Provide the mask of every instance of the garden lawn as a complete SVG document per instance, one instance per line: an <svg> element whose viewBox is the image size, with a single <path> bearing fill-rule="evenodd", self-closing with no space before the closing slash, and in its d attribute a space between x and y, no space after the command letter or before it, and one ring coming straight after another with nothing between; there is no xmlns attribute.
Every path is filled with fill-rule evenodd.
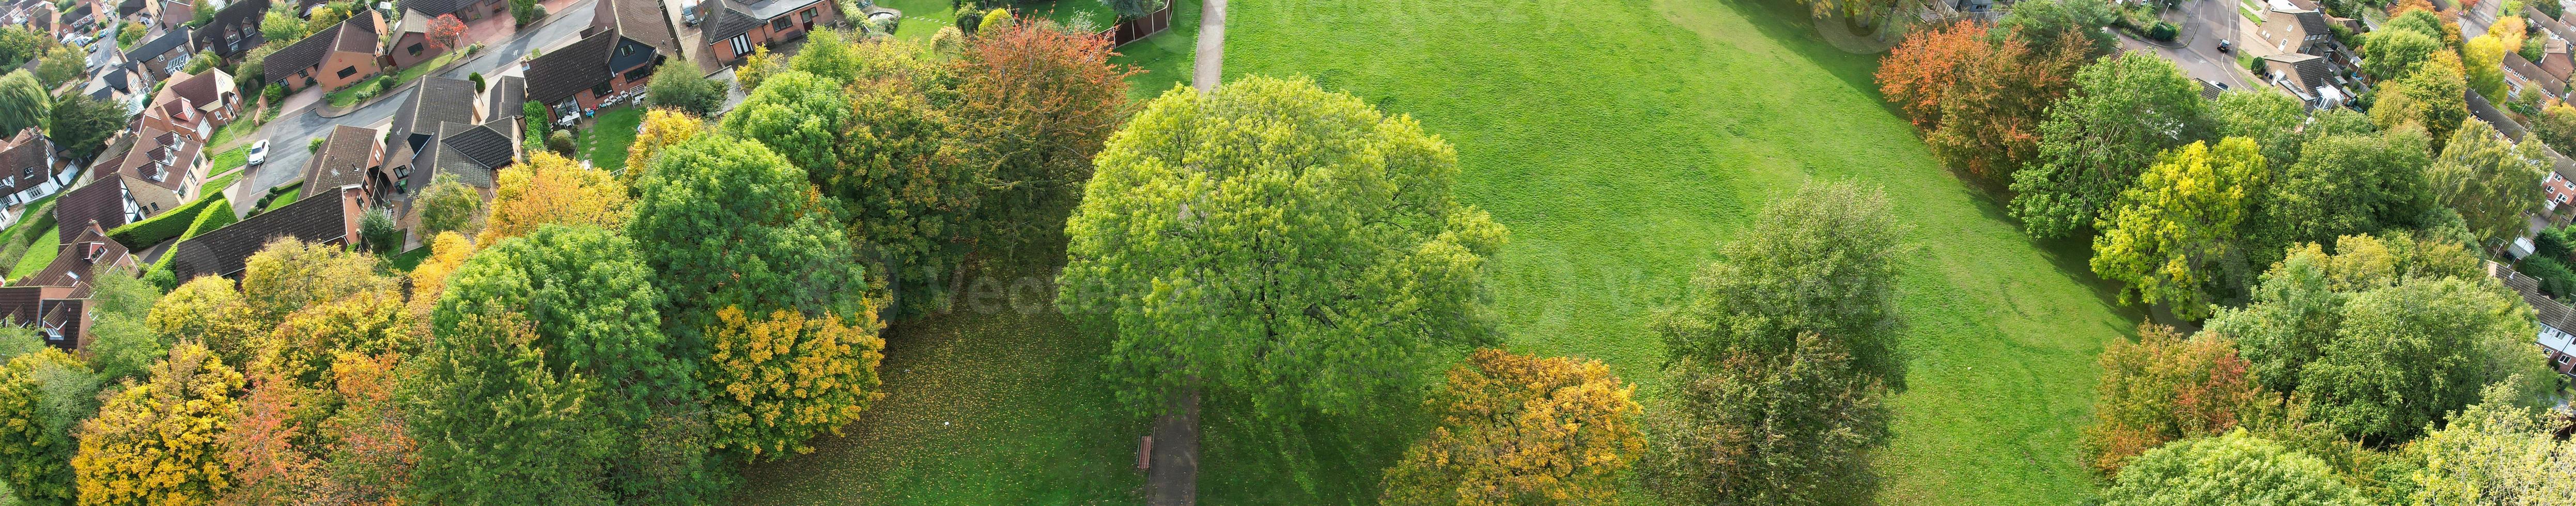
<svg viewBox="0 0 2576 506"><path fill-rule="evenodd" d="M388 88L388 92L407 84L427 73L453 61L461 55L463 51L451 51L432 60L402 70L395 74L389 75L382 74L362 80L327 95L330 104L334 107L347 107L359 101L358 92L388 79L393 83L393 88Z"/></svg>
<svg viewBox="0 0 2576 506"><path fill-rule="evenodd" d="M216 154L211 161L210 174L223 174L247 165L248 144ZM273 143L271 147L272 152L279 147Z"/></svg>
<svg viewBox="0 0 2576 506"><path fill-rule="evenodd" d="M644 115L645 109L640 107L625 107L598 113L591 127L581 133L585 148L582 152L592 161L594 167L611 170L622 166L636 134L636 130Z"/></svg>
<svg viewBox="0 0 2576 506"><path fill-rule="evenodd" d="M60 252L58 238L60 233L58 225L43 230L39 235L23 239L32 242L25 253L7 273L7 279L14 280L36 273L54 261Z"/></svg>
<svg viewBox="0 0 2576 506"><path fill-rule="evenodd" d="M1248 73L1303 74L1390 111L1410 114L1458 148L1461 199L1484 207L1513 234L1496 261L1491 289L1509 349L1604 360L1623 376L1653 391L1664 355L1646 327L1654 310L1678 298L1685 280L1769 200L1812 178L1850 178L1885 189L1921 251L1902 282L1911 389L1894 398L1896 439L1875 461L1886 477L1883 505L2056 505L2080 502L2093 485L2074 453L2077 429L2088 421L2099 348L2132 331L2137 316L2114 308L2109 292L2087 274L2078 248L2038 245L2021 235L1994 200L1936 165L1911 128L1884 105L1871 79L1876 57L1843 54L1818 39L1804 9L1786 2L1634 0L1475 3L1365 0L1233 2L1224 70L1230 79ZM1212 428L1202 459L1200 492L1207 503L1337 503L1375 495L1374 479L1299 485L1257 464L1276 452ZM1348 458L1353 465L1392 461L1392 455Z"/></svg>
<svg viewBox="0 0 2576 506"><path fill-rule="evenodd" d="M903 18L898 24L895 36L899 38L926 43L942 28L954 25L955 9L950 0L885 0L876 2L878 6L895 9L902 12Z"/></svg>
<svg viewBox="0 0 2576 506"><path fill-rule="evenodd" d="M1109 59L1112 63L1132 66L1145 72L1128 77L1130 101L1149 100L1176 85L1187 85L1192 78L1196 42L1201 20L1202 0L1173 0L1172 25L1166 31L1116 48L1117 55Z"/></svg>
<svg viewBox="0 0 2576 506"><path fill-rule="evenodd" d="M299 183L294 185L295 187L273 198L269 204L260 210L260 212L274 211L287 205L298 199L304 190Z"/></svg>

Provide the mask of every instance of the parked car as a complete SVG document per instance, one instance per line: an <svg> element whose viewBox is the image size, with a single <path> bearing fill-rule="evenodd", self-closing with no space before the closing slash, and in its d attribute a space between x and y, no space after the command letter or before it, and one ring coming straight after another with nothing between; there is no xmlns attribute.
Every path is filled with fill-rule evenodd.
<svg viewBox="0 0 2576 506"><path fill-rule="evenodd" d="M2224 39L2220 39L2216 47L2218 51L2223 53L2232 51L2232 41Z"/></svg>
<svg viewBox="0 0 2576 506"><path fill-rule="evenodd" d="M269 146L269 141L265 140L260 140L253 144L248 152L246 163L249 165L259 165L264 163Z"/></svg>
<svg viewBox="0 0 2576 506"><path fill-rule="evenodd" d="M684 5L682 8L682 18L686 26L697 26L702 18L700 12L702 3L693 2Z"/></svg>

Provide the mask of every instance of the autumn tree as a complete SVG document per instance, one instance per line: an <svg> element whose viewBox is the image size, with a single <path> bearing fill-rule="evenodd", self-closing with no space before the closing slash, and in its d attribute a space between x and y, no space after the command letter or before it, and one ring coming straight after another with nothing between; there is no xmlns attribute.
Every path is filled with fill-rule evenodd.
<svg viewBox="0 0 2576 506"><path fill-rule="evenodd" d="M400 400L396 397L396 356L389 354L371 357L343 352L333 362L333 390L341 404L335 413L319 425L319 432L334 436L324 447L306 492L318 504L393 504L407 489L416 462L419 443L409 436Z"/></svg>
<svg viewBox="0 0 2576 506"><path fill-rule="evenodd" d="M427 39L437 51L443 51L459 48L458 44L466 33L466 25L453 14L440 14L427 22Z"/></svg>
<svg viewBox="0 0 2576 506"><path fill-rule="evenodd" d="M1875 493L1878 480L1868 464L1868 450L1882 446L1890 437L1890 412L1884 403L1888 391L1871 376L1850 373L1856 365L1834 340L1811 332L1800 334L1786 352L1771 354L1737 353L1707 362L1696 356L1679 356L1664 370L1666 387L1656 394L1659 409L1646 414L1648 432L1656 435L1637 468L1643 484L1670 503L1799 505L1868 504Z"/></svg>
<svg viewBox="0 0 2576 506"><path fill-rule="evenodd" d="M16 499L34 505L71 505L75 497L75 477L72 464L76 448L74 431L82 421L96 413L98 402L96 394L104 381L77 358L56 348L41 345L36 351L11 358L0 372L0 481L4 481Z"/></svg>
<svg viewBox="0 0 2576 506"><path fill-rule="evenodd" d="M2229 293L2244 267L2237 249L2242 241L2239 226L2249 212L2249 194L2258 195L2269 174L2259 148L2249 139L2229 136L2213 147L2199 141L2162 155L2157 163L2149 167L2095 226L2102 233L2093 239L2092 270L2105 278L2125 283L2121 299L2167 305L2179 318L2205 319L2210 305Z"/></svg>
<svg viewBox="0 0 2576 506"><path fill-rule="evenodd" d="M2437 53L2417 69L2401 77L2383 81L2370 112L2372 120L2383 128L2392 129L2411 123L2424 128L2439 148L2467 121L2476 121L2467 113L2465 95L2468 85L2460 62L2456 55L2447 51Z"/></svg>
<svg viewBox="0 0 2576 506"><path fill-rule="evenodd" d="M367 355L411 353L417 348L401 295L389 287L358 293L305 308L289 314L260 346L257 355L247 368L255 378L290 381L315 390L328 390L332 364L340 353L353 352Z"/></svg>
<svg viewBox="0 0 2576 506"><path fill-rule="evenodd" d="M2539 183L2547 174L2547 157L2541 150L2542 143L2523 143L2518 146L2500 135L2482 120L2466 119L2426 173L2435 201L2458 212L2485 245L2498 245L2521 236L2527 225L2522 213L2544 199Z"/></svg>
<svg viewBox="0 0 2576 506"><path fill-rule="evenodd" d="M813 314L855 315L870 308L871 283L837 220L820 202L804 171L755 142L721 136L701 135L663 150L637 187L638 195L625 229L665 297L659 300L664 330L694 353L705 353L698 334L716 325L715 311L726 306L760 314L782 308Z"/></svg>
<svg viewBox="0 0 2576 506"><path fill-rule="evenodd" d="M1907 228L1896 219L1884 192L1847 182L1816 182L1802 186L1796 193L1764 206L1745 236L1720 248L1719 257L1694 275L1682 302L1660 314L1650 326L1673 357L1693 357L1710 365L1737 354L1782 355L1795 349L1795 342L1811 332L1833 342L1854 371L1891 386L1903 386L1905 362L1897 344L1904 324L1896 306L1896 283L1910 249L1900 239Z"/></svg>
<svg viewBox="0 0 2576 506"><path fill-rule="evenodd" d="M218 439L240 412L234 397L243 387L243 376L220 361L202 346L183 342L170 348L168 359L154 365L146 382L130 385L106 400L96 416L81 425L78 454L72 459L80 505L168 505L209 504L232 483L221 461Z"/></svg>
<svg viewBox="0 0 2576 506"><path fill-rule="evenodd" d="M2011 211L2031 235L2045 238L2075 235L2106 213L2162 151L2186 145L2210 130L2198 86L2182 75L2173 63L2147 52L2132 52L2091 64L2077 73L2073 91L2050 107L2040 127L2039 153L2034 163L2013 174Z"/></svg>
<svg viewBox="0 0 2576 506"><path fill-rule="evenodd" d="M2186 440L2150 450L2131 460L2112 486L2102 492L2101 503L2110 506L2214 506L2251 504L2341 506L2364 506L2369 504L2350 486L2341 481L2324 462L2271 441L2236 431L2217 437Z"/></svg>
<svg viewBox="0 0 2576 506"><path fill-rule="evenodd" d="M482 225L484 199L479 190L460 181L453 173L440 171L429 186L415 197L415 204L418 208L418 233L425 236L434 236L441 232L455 231L469 235L475 234Z"/></svg>
<svg viewBox="0 0 2576 506"><path fill-rule="evenodd" d="M231 363L248 363L256 353L255 341L267 334L275 324L264 321L233 286L233 281L219 276L202 276L181 285L164 296L153 306L149 314L149 324L158 334L179 337L197 342Z"/></svg>
<svg viewBox="0 0 2576 506"><path fill-rule="evenodd" d="M2247 363L2237 355L2235 343L2222 335L2204 334L2187 338L2170 327L2148 324L2139 326L2138 341L2114 340L2097 359L2104 372L2098 381L2093 423L2085 428L2079 443L2090 467L2106 476L2116 475L2127 459L2174 440L2220 435L2260 416L2275 397L2254 382Z"/></svg>
<svg viewBox="0 0 2576 506"><path fill-rule="evenodd" d="M401 367L397 393L401 408L407 413L405 431L418 442L418 456L405 498L425 504L532 504L609 505L613 497L599 484L607 458L614 453L615 437L587 407L603 386L589 376L553 372L544 364L563 361L540 348L534 325L515 313L457 315L424 352Z"/></svg>
<svg viewBox="0 0 2576 506"><path fill-rule="evenodd" d="M229 505L286 504L301 501L318 460L309 453L324 435L316 433L313 426L329 403L322 392L276 374L255 374L251 376L249 394L238 402L240 414L216 439L222 449L220 464L231 484L218 497L218 503Z"/></svg>
<svg viewBox="0 0 2576 506"><path fill-rule="evenodd" d="M958 97L954 106L956 123L975 150L971 159L990 175L991 185L978 220L986 231L980 235L1007 245L1027 243L1065 230L1061 220L1084 192L1083 183L1091 178L1095 156L1126 115L1127 77L1140 71L1126 65L1110 63L1111 41L1099 35L1071 33L1041 19L977 33L977 41L953 60Z"/></svg>
<svg viewBox="0 0 2576 506"><path fill-rule="evenodd" d="M1101 170L1068 222L1069 260L1058 280L1057 307L1113 338L1108 360L1122 400L1139 411L1155 411L1202 389L1237 397L1268 415L1304 408L1333 412L1360 409L1371 400L1417 384L1406 376L1371 371L1407 371L1431 357L1435 346L1490 341L1478 301L1485 264L1507 234L1483 210L1453 200L1456 152L1405 116L1387 116L1352 96L1324 91L1308 80L1255 76L1235 81L1209 94L1177 87L1152 102L1109 141L1097 162ZM1215 128L1233 135L1200 135Z"/></svg>
<svg viewBox="0 0 2576 506"><path fill-rule="evenodd" d="M2503 100L2508 96L2502 64L2506 49L2501 40L2490 34L2468 39L2461 48L2462 62L2465 72L2465 78L2469 89L2496 100Z"/></svg>
<svg viewBox="0 0 2576 506"><path fill-rule="evenodd" d="M623 225L631 198L627 186L605 170L586 168L563 156L543 152L530 154L526 161L501 169L496 176L495 194L478 243L492 244L511 237L522 236L545 224L589 225L613 230Z"/></svg>
<svg viewBox="0 0 2576 506"><path fill-rule="evenodd" d="M863 312L851 318L826 313L812 318L794 311L779 310L763 315L747 315L740 308L728 307L717 311L718 324L707 336L713 352L700 372L709 385L717 447L749 455L753 460L782 458L811 451L804 441L827 431L837 435L841 426L852 421L875 400L883 397L876 372L885 343L875 335L879 326L871 312Z"/></svg>
<svg viewBox="0 0 2576 506"><path fill-rule="evenodd" d="M2504 386L2487 387L2480 402L2450 416L2449 424L2410 445L2405 451L2426 456L2424 472L2414 474L2416 489L2412 498L2415 504L2534 505L2576 502L2576 480L2566 479L2576 475L2576 442L2560 441L2552 433L2556 422L2539 410L2521 406L2516 392Z"/></svg>
<svg viewBox="0 0 2576 506"><path fill-rule="evenodd" d="M247 258L240 282L243 299L260 325L253 327L264 331L285 319L286 315L300 309L360 293L390 289L397 282L393 277L378 274L376 258L332 244L299 241L291 238L282 237L271 241L259 251Z"/></svg>
<svg viewBox="0 0 2576 506"><path fill-rule="evenodd" d="M2542 113L2532 119L2531 131L2552 148L2563 147L2576 148L2576 107L2572 107L2563 102L2555 102L2544 109Z"/></svg>
<svg viewBox="0 0 2576 506"><path fill-rule="evenodd" d="M2006 177L2037 154L2038 128L2048 105L2066 94L2072 76L2085 59L2083 42L2070 36L2044 48L2032 45L2020 33L2009 31L1991 32L1985 25L1961 21L1937 31L1915 33L1888 56L1878 72L1882 91L1907 106L1909 115L1924 132L1927 145L1948 164L1982 177Z"/></svg>
<svg viewBox="0 0 2576 506"><path fill-rule="evenodd" d="M1481 349L1448 371L1447 388L1424 402L1426 407L1441 414L1440 424L1408 450L1401 461L1386 471L1383 502L1391 504L1477 504L1592 503L1608 501L1617 496L1625 470L1644 452L1646 441L1636 424L1643 407L1631 399L1635 387L1619 379L1600 361L1512 354L1498 349Z"/></svg>
<svg viewBox="0 0 2576 506"><path fill-rule="evenodd" d="M1995 48L1986 41L1990 25L1971 21L1959 21L1940 25L1928 30L1917 30L1910 33L1882 59L1880 67L1874 76L1887 100L1895 104L1917 128L1927 130L1940 124L1942 98L1959 87L1970 64L1987 59Z"/></svg>
<svg viewBox="0 0 2576 506"><path fill-rule="evenodd" d="M968 224L984 188L985 174L965 159L967 148L958 140L963 126L923 95L906 79L887 79L853 85L850 122L837 146L839 166L809 169L809 176L826 196L837 198L845 210L842 215L853 238L871 247L890 268L905 314L921 314L947 306L947 281L964 260L970 246Z"/></svg>
<svg viewBox="0 0 2576 506"><path fill-rule="evenodd" d="M639 131L630 147L623 166L618 169L617 179L620 185L631 192L635 184L642 178L653 159L664 149L676 145L701 133L705 126L702 120L682 112L667 110L652 110L647 112L639 127Z"/></svg>

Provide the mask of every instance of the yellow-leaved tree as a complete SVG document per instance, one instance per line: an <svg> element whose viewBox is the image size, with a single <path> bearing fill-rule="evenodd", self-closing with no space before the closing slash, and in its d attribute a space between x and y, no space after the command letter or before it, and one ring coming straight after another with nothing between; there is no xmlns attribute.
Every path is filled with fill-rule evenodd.
<svg viewBox="0 0 2576 506"><path fill-rule="evenodd" d="M1513 354L1496 349L1481 349L1448 372L1448 389L1426 402L1443 417L1433 433L1407 451L1402 461L1387 471L1383 501L1389 504L1454 505L1592 503L1610 501L1619 493L1619 479L1647 446L1635 420L1643 408L1631 399L1635 388L1614 375L1602 362Z"/></svg>
<svg viewBox="0 0 2576 506"><path fill-rule="evenodd" d="M876 369L882 359L883 341L879 338L873 303L851 325L832 314L810 317L794 311L779 310L757 319L734 306L717 310L718 325L707 333L712 355L698 373L709 389L708 407L718 434L715 446L769 459L810 451L805 441L828 430L834 433L883 395Z"/></svg>
<svg viewBox="0 0 2576 506"><path fill-rule="evenodd" d="M2257 192L2268 178L2265 162L2254 140L2230 136L2212 146L2200 141L2163 153L2095 226L2103 232L2093 240L2092 270L2103 277L2128 284L2122 298L2168 305L2176 316L2191 319L2205 318L2224 287L2240 285L2251 276L2241 264L2239 224L2248 216L2248 195ZM2238 279L2222 278L2236 272Z"/></svg>
<svg viewBox="0 0 2576 506"><path fill-rule="evenodd" d="M401 295L389 288L361 292L290 313L263 343L248 369L257 377L275 377L297 382L301 386L318 390L328 388L332 363L340 352L353 352L367 355L408 354L415 351L419 343L410 332L412 325Z"/></svg>
<svg viewBox="0 0 2576 506"><path fill-rule="evenodd" d="M172 341L187 340L201 343L229 363L244 363L255 353L253 341L267 334L272 324L258 319L229 279L218 276L201 276L172 290L152 306L146 321L156 334Z"/></svg>
<svg viewBox="0 0 2576 506"><path fill-rule="evenodd" d="M617 178L621 186L631 186L643 177L651 160L665 148L676 145L697 135L704 129L704 123L701 119L680 111L656 109L647 112L633 143L629 147L628 154ZM764 47L759 54L765 59L766 51ZM742 68L752 68L754 64L746 63ZM750 85L746 82L745 89L750 89Z"/></svg>
<svg viewBox="0 0 2576 506"><path fill-rule="evenodd" d="M631 199L625 184L604 170L588 169L567 158L550 153L539 152L530 156L526 163L516 164L498 171L494 198L483 230L475 242L490 245L506 238L525 235L544 224L593 225L612 230L622 227ZM638 150L644 146L639 133ZM657 110L650 114L666 114Z"/></svg>
<svg viewBox="0 0 2576 506"><path fill-rule="evenodd" d="M209 504L230 487L230 478L220 457L219 437L240 414L234 396L242 390L245 378L200 345L185 342L171 346L167 359L149 368L149 381L131 385L107 400L95 417L82 424L78 454L73 459L80 506L132 505L191 506Z"/></svg>

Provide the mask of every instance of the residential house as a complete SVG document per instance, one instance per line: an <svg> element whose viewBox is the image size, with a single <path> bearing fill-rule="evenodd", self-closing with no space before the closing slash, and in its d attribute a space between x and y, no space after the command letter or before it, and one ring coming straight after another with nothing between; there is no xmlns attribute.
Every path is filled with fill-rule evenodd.
<svg viewBox="0 0 2576 506"><path fill-rule="evenodd" d="M154 81L161 81L185 69L193 55L194 49L188 44L191 39L190 31L184 27L178 27L151 38L140 41L133 47L125 51L125 59L134 62Z"/></svg>
<svg viewBox="0 0 2576 506"><path fill-rule="evenodd" d="M63 10L58 18L58 24L57 29L66 33L89 33L97 30L105 20L98 10L99 6L89 1L76 1L68 9Z"/></svg>
<svg viewBox="0 0 2576 506"><path fill-rule="evenodd" d="M744 56L751 54L756 47L800 39L820 24L829 24L842 16L834 2L818 0L761 0L747 3L735 0L708 0L700 6L709 10L700 26L704 42L714 61L737 62Z"/></svg>
<svg viewBox="0 0 2576 506"><path fill-rule="evenodd" d="M57 223L65 224L97 222L102 228L111 230L129 223L140 221L178 207L183 204L175 193L166 188L121 175L101 174L99 178L64 193L55 200L54 213ZM58 242L69 242L78 232L77 227L66 226L60 229Z"/></svg>
<svg viewBox="0 0 2576 506"><path fill-rule="evenodd" d="M406 11L400 21L391 26L392 32L383 51L392 68L400 69L409 68L421 63L433 60L449 52L451 48L441 47L430 42L428 23L432 17L416 11Z"/></svg>
<svg viewBox="0 0 2576 506"><path fill-rule="evenodd" d="M452 14L465 21L473 21L491 17L509 17L509 0L399 0L397 7L402 10L426 14L432 17L444 14ZM406 14L405 19L414 17Z"/></svg>
<svg viewBox="0 0 2576 506"><path fill-rule="evenodd" d="M113 51L106 51L99 64L90 68L91 76L83 85L81 94L122 106L128 115L140 113L149 98L147 94L154 82L139 64L124 58L123 54Z"/></svg>
<svg viewBox="0 0 2576 506"><path fill-rule="evenodd" d="M2263 56L2266 67L2266 81L2280 87L2294 97L2298 98L2311 110L2342 106L2351 97L2340 86L2330 67L2321 56L2297 53L2288 53Z"/></svg>
<svg viewBox="0 0 2576 506"><path fill-rule="evenodd" d="M238 279L249 256L273 240L284 238L333 245L348 245L358 234L359 221L370 206L362 188L351 186L338 188L308 188L304 197L286 205L212 231L203 232L174 246L167 254L172 256L168 266L178 279L187 280L209 275Z"/></svg>
<svg viewBox="0 0 2576 506"><path fill-rule="evenodd" d="M447 174L466 184L487 190L493 186L496 170L514 163L519 140L509 118L496 118L488 122L477 121L475 93L471 82L440 77L426 77L395 113L378 168L362 184L370 201L409 203L411 194L430 185L438 175Z"/></svg>
<svg viewBox="0 0 2576 506"><path fill-rule="evenodd" d="M2576 58L2571 58L2569 50L2569 43L2566 39L2550 38L2544 42L2544 56L2538 63L2542 72L2560 81L2568 81L2572 77L2576 77Z"/></svg>
<svg viewBox="0 0 2576 506"><path fill-rule="evenodd" d="M92 336L87 332L92 312L91 299L94 288L90 278L95 275L116 275L113 271L101 272L101 267L120 267L126 275L136 272L139 261L126 247L107 237L105 228L94 222L84 222L77 226L66 223L63 229L75 234L59 246L60 251L55 260L35 273L11 282L8 287L0 287L0 314L13 323L33 328L47 344L69 350L84 348Z"/></svg>
<svg viewBox="0 0 2576 506"><path fill-rule="evenodd" d="M339 124L325 137L325 141L308 162L301 179L303 188L335 188L364 184L367 176L377 170L383 154L380 132L372 129Z"/></svg>
<svg viewBox="0 0 2576 506"><path fill-rule="evenodd" d="M152 17L147 23L154 29L165 30L177 29L192 21L194 17L194 4L187 0L147 0L155 3L149 10L153 12Z"/></svg>
<svg viewBox="0 0 2576 506"><path fill-rule="evenodd" d="M2279 51L2324 56L2332 36L2325 14L2313 8L2303 9L2291 4L2281 3L2266 11L2259 32L2265 42Z"/></svg>
<svg viewBox="0 0 2576 506"><path fill-rule="evenodd" d="M146 126L140 130L132 147L115 161L113 173L130 178L129 186L138 182L158 187L173 193L179 203L197 199L200 184L207 177L210 165L204 152L205 143L195 141L185 134Z"/></svg>
<svg viewBox="0 0 2576 506"><path fill-rule="evenodd" d="M241 98L234 88L231 77L218 69L208 69L203 74L179 74L165 84L135 121L137 131L154 130L180 133L193 142L202 143L210 141L215 131L228 124L239 109Z"/></svg>
<svg viewBox="0 0 2576 506"><path fill-rule="evenodd" d="M0 21L5 21L7 26L16 26L25 27L41 33L58 36L55 32L58 17L53 3L41 0L23 0L9 7L5 16L0 16Z"/></svg>
<svg viewBox="0 0 2576 506"><path fill-rule="evenodd" d="M386 28L384 17L372 10L364 10L341 22L276 51L263 62L264 73L272 83L285 85L289 92L317 86L325 90L336 90L373 76L382 70L382 60L378 37Z"/></svg>
<svg viewBox="0 0 2576 506"><path fill-rule="evenodd" d="M2538 93L2563 100L2567 98L2568 85L2565 81L2551 75L2532 62L2515 53L2507 52L2504 58L2503 65L2507 72L2508 83L2511 87L2511 95L2518 97L2523 93Z"/></svg>
<svg viewBox="0 0 2576 506"><path fill-rule="evenodd" d="M244 52L266 41L260 31L265 12L271 5L270 0L234 0L217 10L209 22L194 29L192 46L201 51L210 51L220 57L228 59L240 58Z"/></svg>
<svg viewBox="0 0 2576 506"><path fill-rule="evenodd" d="M78 166L65 158L58 147L35 127L28 127L0 144L0 206L18 206L52 195L66 188L79 177Z"/></svg>
<svg viewBox="0 0 2576 506"><path fill-rule="evenodd" d="M582 38L565 47L555 49L526 62L526 99L544 104L558 115L601 107L603 103L640 92L658 63L681 54L667 14L658 2L647 0L597 0L592 24L582 32Z"/></svg>
<svg viewBox="0 0 2576 506"><path fill-rule="evenodd" d="M2505 264L2489 261L2484 263L2489 274L2520 294L2526 303L2534 309L2533 315L2539 327L2534 343L2542 348L2552 370L2576 380L2576 333L2576 310L2551 297L2540 289L2536 278L2520 274Z"/></svg>
<svg viewBox="0 0 2576 506"><path fill-rule="evenodd" d="M490 82L487 90L483 113L487 123L505 120L521 120L524 112L526 80L519 76L504 76ZM518 129L521 125L513 124L511 128Z"/></svg>

